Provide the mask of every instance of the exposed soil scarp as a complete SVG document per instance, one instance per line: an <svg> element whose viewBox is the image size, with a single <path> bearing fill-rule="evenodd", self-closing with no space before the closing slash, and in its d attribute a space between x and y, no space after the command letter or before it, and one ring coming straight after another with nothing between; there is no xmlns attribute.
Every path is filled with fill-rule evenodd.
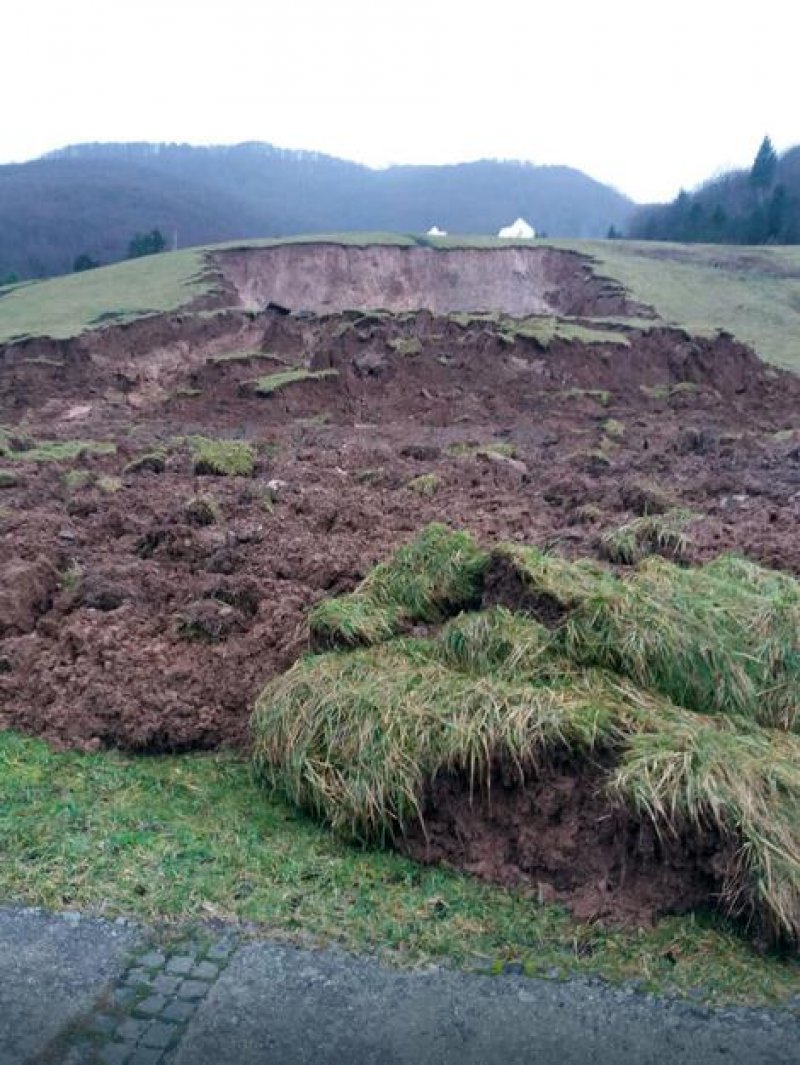
<svg viewBox="0 0 800 1065"><path fill-rule="evenodd" d="M429 793L423 828L417 827L399 842L399 850L424 863L443 863L505 886L527 889L539 903L561 902L580 919L647 925L663 914L685 912L708 905L718 896L726 862L733 857L709 839L659 837L650 824L634 822L624 810L609 805L600 768L563 759L543 769L520 788L518 780L505 782L496 774L488 791L470 794L467 780L454 776L437 779Z"/></svg>
<svg viewBox="0 0 800 1065"><path fill-rule="evenodd" d="M235 291L243 307L259 310L271 303L293 310L303 309L320 313L359 309L381 308L397 313L426 309L439 315L454 312L499 312L521 317L533 314L558 314L572 316L638 315L652 316L652 311L629 299L618 284L595 275L587 259L575 253L544 247L512 247L501 249L442 249L380 245L359 247L336 244L290 244L267 248L217 252L213 257L226 291Z"/></svg>

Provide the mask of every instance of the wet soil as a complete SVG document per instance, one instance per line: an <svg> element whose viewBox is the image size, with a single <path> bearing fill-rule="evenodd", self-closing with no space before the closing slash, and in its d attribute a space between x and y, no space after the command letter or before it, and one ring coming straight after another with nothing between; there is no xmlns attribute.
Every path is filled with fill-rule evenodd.
<svg viewBox="0 0 800 1065"><path fill-rule="evenodd" d="M449 865L493 882L523 890L540 905L555 902L568 906L578 919L647 925L666 914L686 912L712 904L718 897L730 854L718 839L691 835L659 838L649 823L637 823L605 794L605 771L611 763L593 765L563 758L528 775L523 788L517 779L504 782L500 773L494 774L489 787L470 793L468 781L455 775L438 778L429 791L422 826L416 826L399 844L400 851L423 863Z"/></svg>
<svg viewBox="0 0 800 1065"><path fill-rule="evenodd" d="M246 745L249 712L260 687L307 648L307 609L321 598L350 590L374 563L433 519L468 528L483 541L510 540L548 545L571 556L596 553L600 533L634 516L649 483L701 516L692 528L694 561L731 549L771 566L800 572L800 380L765 366L729 335L703 340L660 326L629 330L629 344L555 341L546 346L486 317L468 321L426 311L310 314L233 308L176 314L107 328L72 341L29 340L0 349L0 423L11 429L18 457L0 463L15 475L0 491L0 726L40 734L57 744L157 752ZM196 434L251 442L258 456L253 477L206 477L195 473L186 437ZM25 461L21 450L40 440L112 441L115 454L81 456L67 463ZM336 372L259 396L257 378L297 367ZM436 493L423 496L408 483L431 472L440 480ZM607 311L602 283L581 313ZM137 461L159 446L165 452L151 461ZM196 504L198 496L211 496L215 509ZM569 284L583 287L583 264Z"/></svg>

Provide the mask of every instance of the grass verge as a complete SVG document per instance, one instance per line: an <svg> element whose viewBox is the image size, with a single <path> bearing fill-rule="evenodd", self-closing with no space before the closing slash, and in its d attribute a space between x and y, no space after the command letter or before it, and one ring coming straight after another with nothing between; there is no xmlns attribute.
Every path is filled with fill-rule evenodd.
<svg viewBox="0 0 800 1065"><path fill-rule="evenodd" d="M108 916L128 913L144 920L238 918L254 922L271 934L338 942L350 949L379 952L398 964L433 958L499 972L507 961L521 962L528 973L558 976L580 973L637 981L642 988L683 994L700 987L712 1002L782 1003L800 988L800 965L790 958L758 954L716 919L667 919L649 931L609 931L593 925L576 925L561 908L537 905L536 899L439 869L424 869L391 853L363 851L343 844L275 796L263 796L244 763L225 755L134 759L112 754L56 753L37 740L0 732L0 896L7 902L51 908L82 908Z"/></svg>

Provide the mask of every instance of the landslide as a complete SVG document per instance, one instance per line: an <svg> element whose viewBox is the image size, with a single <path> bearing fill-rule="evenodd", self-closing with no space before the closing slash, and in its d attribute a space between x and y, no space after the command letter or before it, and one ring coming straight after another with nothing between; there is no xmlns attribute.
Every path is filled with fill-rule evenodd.
<svg viewBox="0 0 800 1065"><path fill-rule="evenodd" d="M307 611L321 599L352 589L374 563L434 519L467 529L482 541L501 539L545 545L565 555L609 555L609 534L658 510L690 512L679 541L683 560L696 563L729 549L767 565L800 573L800 440L798 379L763 366L750 350L727 335L701 339L658 324L634 328L588 318L528 317L407 310L287 313L239 306L152 317L95 331L71 341L28 340L0 348L0 534L5 595L0 597L0 726L44 735L57 744L157 752L249 744L248 717L258 691L308 648ZM536 298L555 306L613 311L578 257L538 248L457 254L426 249L339 249L298 247L249 258L252 278L263 277L254 263L283 261L316 269L319 300L332 298L332 281L319 265L338 255L363 282L363 300L413 299L392 282L408 262L465 264L462 273L437 281L438 293L456 292L482 269L491 292L500 269L515 300L533 287L513 281L512 262L543 279ZM196 463L197 437L248 445L254 458L245 475L216 475ZM284 290L253 290L252 302L287 299ZM312 298L300 287L296 305ZM246 261L232 251L228 265ZM418 293L428 276L420 266Z"/></svg>

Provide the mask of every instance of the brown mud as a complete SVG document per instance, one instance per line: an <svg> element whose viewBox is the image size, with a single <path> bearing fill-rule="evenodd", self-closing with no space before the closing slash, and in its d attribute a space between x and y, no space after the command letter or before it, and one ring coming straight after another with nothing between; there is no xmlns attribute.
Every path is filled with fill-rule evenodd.
<svg viewBox="0 0 800 1065"><path fill-rule="evenodd" d="M716 838L694 834L659 837L649 823L636 822L604 793L604 766L575 762L565 757L552 763L527 779L524 789L495 773L488 788L471 794L466 780L456 776L443 776L430 788L422 826L417 826L398 843L401 851L419 862L452 866L493 882L523 890L539 904L557 902L568 907L578 919L647 925L664 915L691 911L718 900L726 869L733 856Z"/></svg>
<svg viewBox="0 0 800 1065"><path fill-rule="evenodd" d="M546 545L570 555L597 553L600 534L634 516L649 485L700 516L692 527L692 561L733 550L768 565L800 573L800 380L766 366L730 336L701 339L659 325L627 330L628 343L553 340L548 344L517 334L507 319L459 318L433 311L296 313L242 308L241 302L288 299L267 270L232 257L224 269L240 306L168 315L105 328L72 341L28 340L0 348L0 418L16 454L1 461L0 534L0 726L39 734L58 744L155 752L246 745L249 712L260 687L307 647L306 613L314 601L350 590L374 563L433 519L468 528L483 541L511 540ZM577 256L547 252L535 266L546 280L529 292L563 314L637 313ZM195 474L187 435L247 440L258 453L253 477L215 477ZM59 462L24 461L35 442L76 439L114 443L117 453ZM258 378L296 368L336 371L259 396ZM377 295L365 286L359 298L402 307L415 295L387 284ZM432 495L415 490L413 482L423 474L437 475ZM440 277L437 292L459 287ZM318 305L329 303L329 277ZM294 302L311 303L311 289Z"/></svg>

